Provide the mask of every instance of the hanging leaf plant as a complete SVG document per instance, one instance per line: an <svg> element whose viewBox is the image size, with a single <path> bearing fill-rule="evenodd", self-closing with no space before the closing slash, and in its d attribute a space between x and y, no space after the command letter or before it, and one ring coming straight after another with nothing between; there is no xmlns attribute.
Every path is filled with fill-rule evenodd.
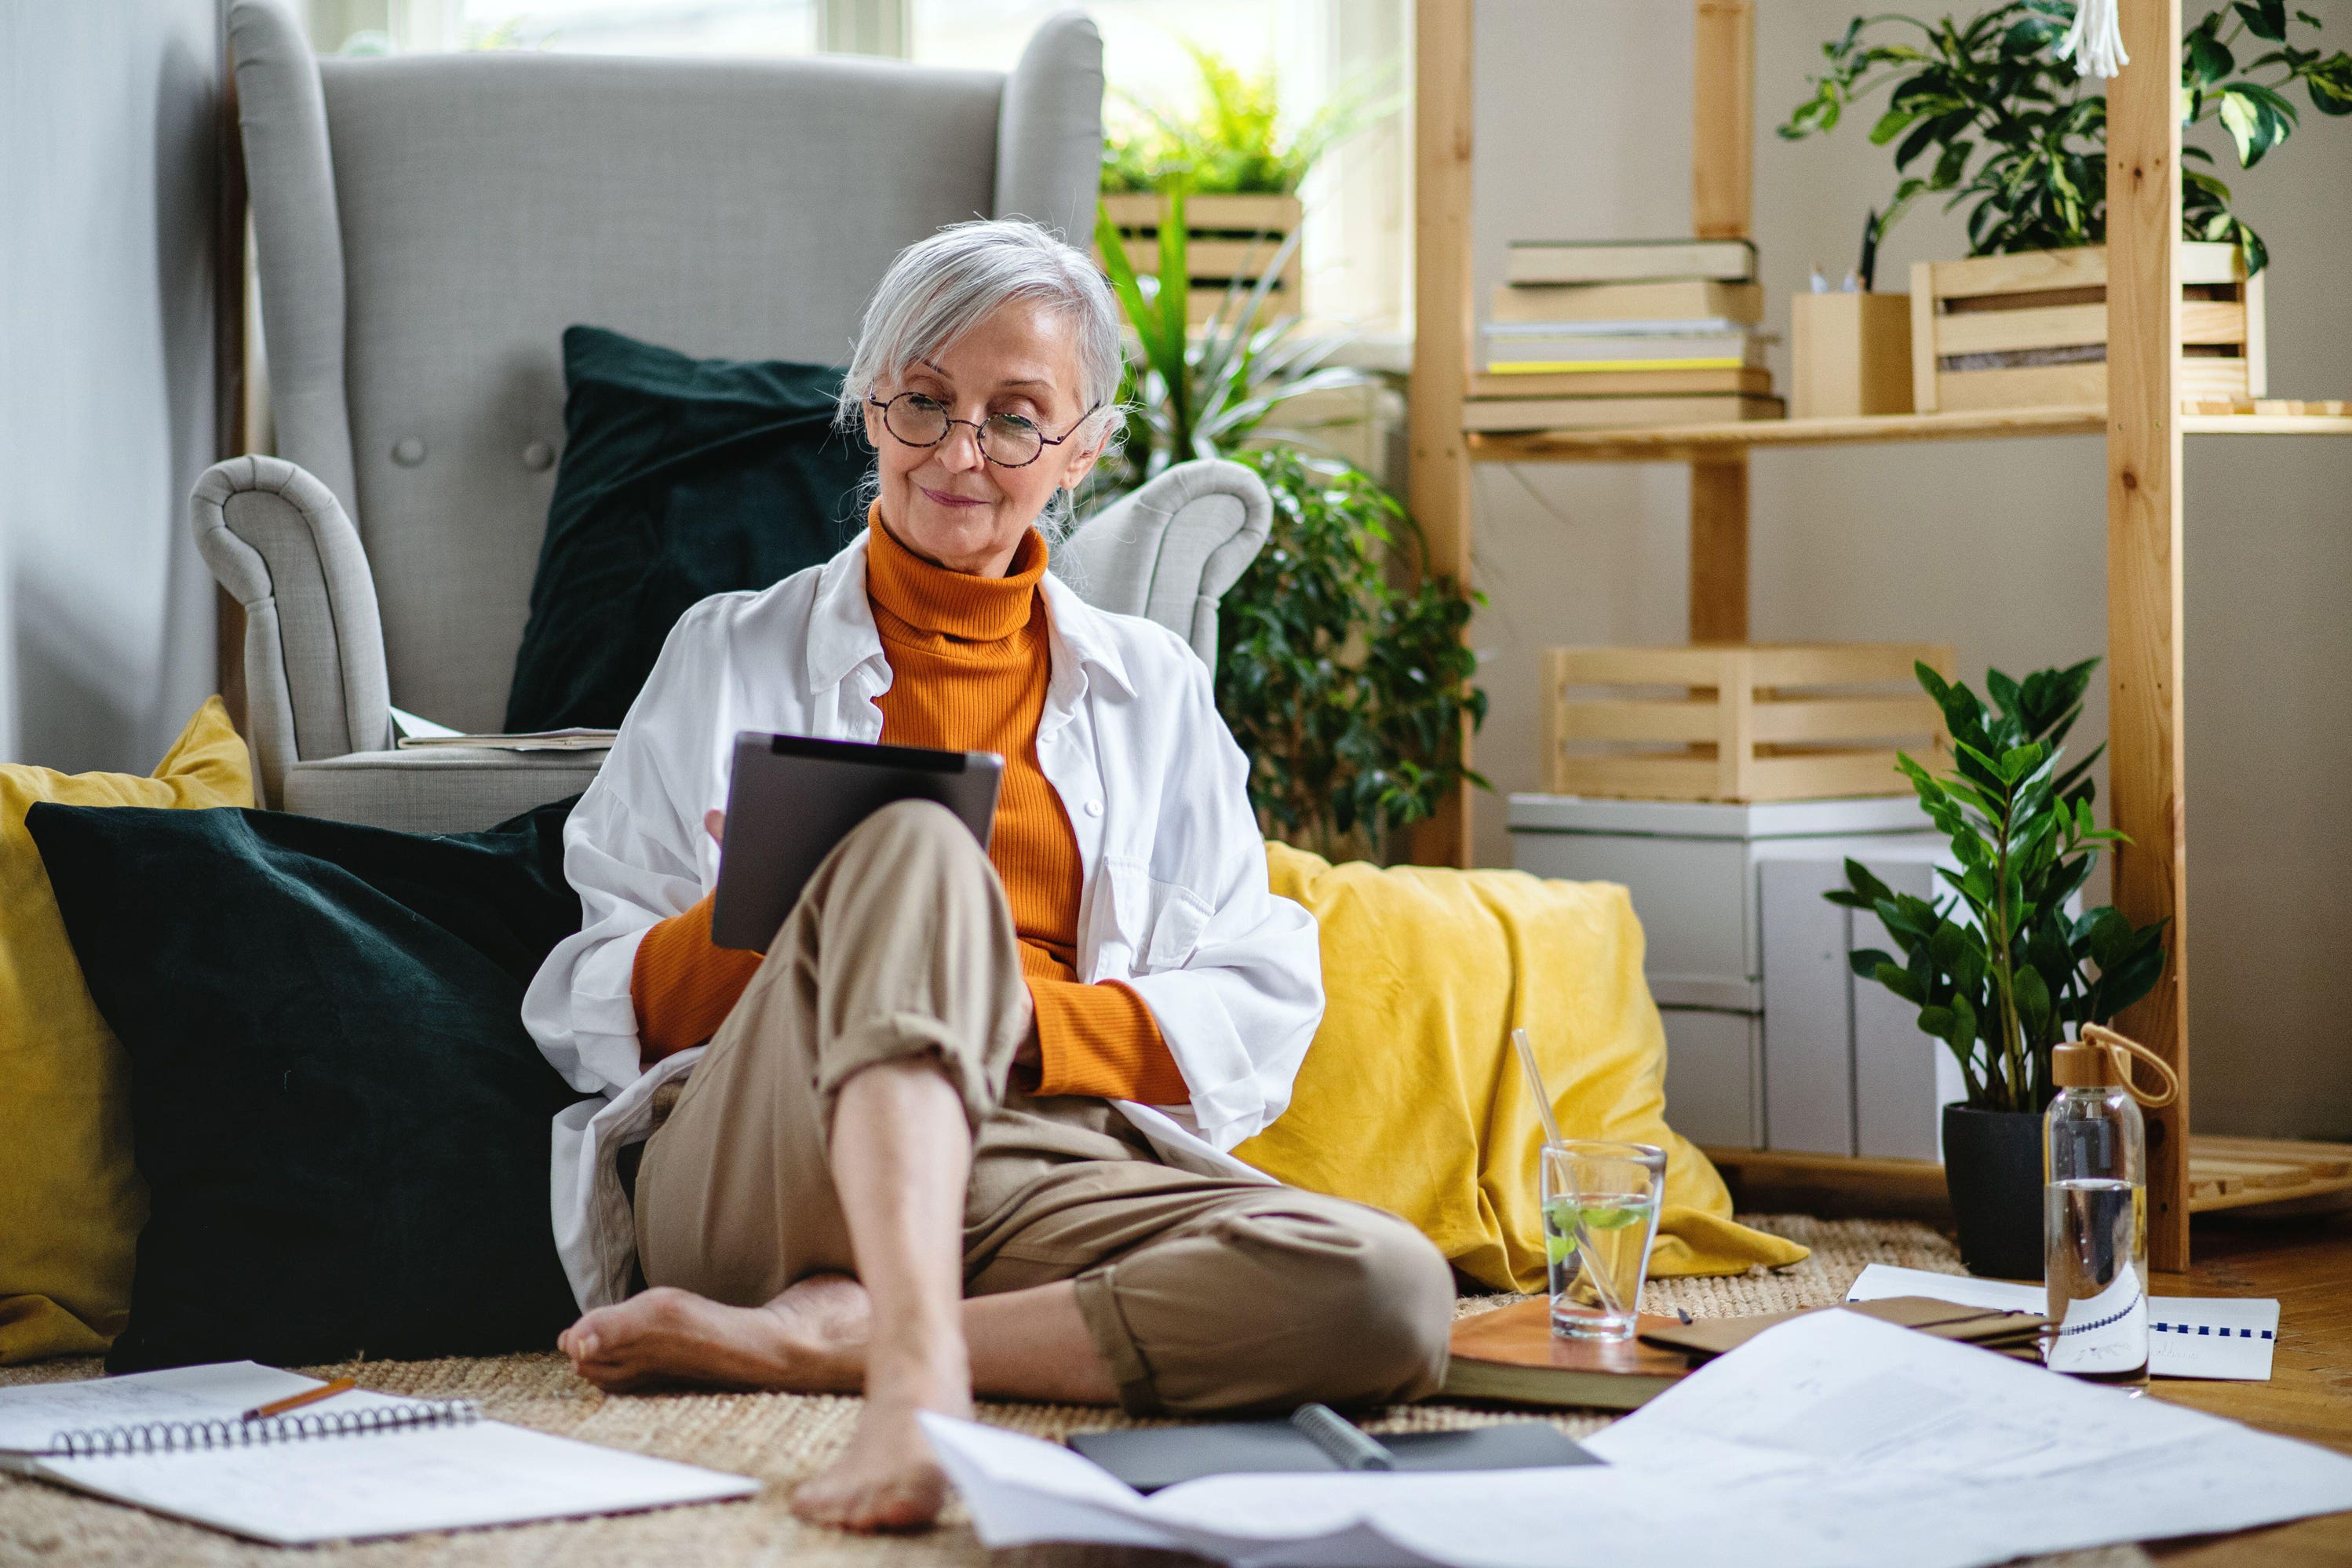
<svg viewBox="0 0 2352 1568"><path fill-rule="evenodd" d="M2076 19L2074 0L2014 0L1964 23L1948 16L1933 24L1894 13L1854 18L1841 37L1822 46L1829 65L1777 133L1791 142L1834 129L1849 108L1883 85L1892 89L1869 139L1893 146L1899 181L1876 232L1882 234L1922 195L1947 194L1946 211L1967 206L1970 256L2103 244L2105 231L2106 104L2070 63L2052 53ZM2208 14L2184 34L2181 62L2184 125L2216 119L2230 137L2240 166L2250 168L2294 132L2299 113L2284 90L2299 81L2311 106L2326 115L2352 114L2352 55L2307 46L2320 20L2279 0L2237 0ZM2183 149L2183 238L2238 244L2252 274L2268 263L2259 235L2232 211L2231 188L2210 171L2210 154L2192 145Z"/></svg>

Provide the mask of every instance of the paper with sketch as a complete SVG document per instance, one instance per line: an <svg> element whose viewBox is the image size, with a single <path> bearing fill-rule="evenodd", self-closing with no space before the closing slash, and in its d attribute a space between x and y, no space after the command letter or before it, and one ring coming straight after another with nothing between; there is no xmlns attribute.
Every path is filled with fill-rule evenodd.
<svg viewBox="0 0 2352 1568"><path fill-rule="evenodd" d="M275 1544L299 1544L622 1511L751 1495L760 1483L740 1477L575 1441L488 1420L471 1426L408 1430L251 1447L223 1447L174 1453L37 1461L33 1473L91 1492Z"/></svg>
<svg viewBox="0 0 2352 1568"><path fill-rule="evenodd" d="M0 1389L0 1466L257 1540L291 1544L627 1510L750 1495L761 1485L746 1478L611 1449L491 1421L255 1442L241 1437L243 1411L320 1385L318 1379L245 1362ZM429 1403L354 1389L303 1408L297 1418L429 1409ZM57 1452L65 1433L124 1433L161 1424L179 1428L161 1452L163 1436L124 1445L134 1451L69 1457ZM227 1434L204 1431L206 1423L221 1423Z"/></svg>
<svg viewBox="0 0 2352 1568"><path fill-rule="evenodd" d="M1340 1563L1510 1568L1657 1561L1704 1568L1854 1568L1896 1561L1915 1568L1976 1568L2024 1555L2171 1535L2230 1530L2352 1507L2352 1459L2189 1410L2063 1378L2017 1362L1847 1313L1817 1313L1780 1325L1715 1361L1584 1444L1605 1466L1474 1474L1217 1477L1140 1497L1075 1455L1035 1439L929 1416L925 1426L989 1547L1055 1540L1118 1542L1188 1551L1251 1568L1313 1568Z"/></svg>
<svg viewBox="0 0 2352 1568"><path fill-rule="evenodd" d="M2269 1381L2280 1320L2280 1303L2273 1299L2150 1298L2149 1301L2150 1373L2161 1377L2252 1381ZM1863 1270L1846 1294L1850 1302L1914 1295L1995 1310L2042 1312L2047 1308L2042 1288L1872 1263Z"/></svg>
<svg viewBox="0 0 2352 1568"><path fill-rule="evenodd" d="M118 1376L20 1385L0 1389L0 1454L36 1454L55 1450L60 1434L173 1422L236 1421L244 1411L320 1385L320 1380L246 1361L185 1367Z"/></svg>

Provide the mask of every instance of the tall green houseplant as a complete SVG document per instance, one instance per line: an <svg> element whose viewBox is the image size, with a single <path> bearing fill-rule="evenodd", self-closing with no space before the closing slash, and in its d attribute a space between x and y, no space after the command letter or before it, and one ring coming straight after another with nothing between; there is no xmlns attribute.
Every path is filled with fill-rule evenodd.
<svg viewBox="0 0 2352 1568"><path fill-rule="evenodd" d="M1932 821L1948 838L1960 868L1942 870L1950 895L1933 900L1895 893L1854 860L1846 861L1847 888L1824 895L1833 902L1875 913L1901 951L1901 959L1877 949L1853 952L1852 968L1917 1007L1920 1029L1944 1042L1960 1064L1971 1109L2038 1112L2053 1095L2050 1050L2088 1023L2105 1024L2152 990L2163 968L2162 922L2141 928L2107 905L2071 917L2065 910L2093 871L2100 844L2123 841L2120 833L2095 826L2090 768L2099 750L2061 773L2062 743L2078 719L2095 659L2015 680L1995 669L1987 678L1992 706L1920 663L1916 677L1942 710L1954 744L1956 768L1940 777L1906 754L1899 762Z"/></svg>
<svg viewBox="0 0 2352 1568"><path fill-rule="evenodd" d="M1161 191L1179 182L1196 195L1294 195L1317 160L1386 110L1356 83L1344 87L1293 129L1284 126L1273 72L1247 72L1189 39L1184 43L1202 87L1198 107L1190 112L1174 111L1123 94L1139 117L1136 124L1113 133L1106 142L1102 189L1108 193Z"/></svg>
<svg viewBox="0 0 2352 1568"><path fill-rule="evenodd" d="M1450 579L1425 574L1419 530L1397 500L1362 471L1276 439L1268 422L1287 400L1318 389L1361 383L1362 374L1323 363L1338 341L1302 338L1295 317L1265 321L1264 305L1296 236L1247 289L1235 281L1210 323L1188 330L1183 191L1178 188L1160 228L1158 274L1139 277L1108 214L1098 218L1097 239L1108 275L1136 338L1122 394L1130 414L1117 483L1131 486L1181 460L1220 456L1252 466L1265 482L1275 508L1268 542L1221 602L1217 693L1220 710L1250 761L1249 793L1266 832L1327 855L1387 855L1399 830L1429 816L1453 790L1486 782L1465 764L1462 736L1486 715L1487 696L1473 685L1477 662L1460 639L1478 599Z"/></svg>
<svg viewBox="0 0 2352 1568"><path fill-rule="evenodd" d="M1777 133L1791 141L1830 131L1872 90L1891 89L1869 135L1875 145L1894 145L1898 182L1873 232L1883 235L1921 195L1948 193L1947 211L1965 205L1971 257L2104 243L2106 214L2106 104L2068 62L2050 53L2074 22L2075 0L2012 0L1964 22L1949 16L1931 23L1895 13L1858 17L1822 48L1829 65ZM2284 90L2299 81L2311 106L2326 115L2352 114L2352 54L2326 52L2296 38L2297 28L2320 29L2319 19L2280 0L2235 0L2203 16L2183 36L2180 68L2185 124L2215 119L2227 132L2241 167L2252 167L2295 130L2299 113ZM2252 273L2267 264L2267 252L2258 234L2232 212L2231 188L2210 172L2211 156L2200 147L2183 148L2183 238L2237 243Z"/></svg>

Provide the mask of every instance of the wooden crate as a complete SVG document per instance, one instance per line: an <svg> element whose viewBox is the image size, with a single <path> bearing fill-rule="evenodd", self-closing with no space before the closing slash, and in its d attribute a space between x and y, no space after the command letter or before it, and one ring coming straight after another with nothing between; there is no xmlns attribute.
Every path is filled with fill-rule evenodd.
<svg viewBox="0 0 2352 1568"><path fill-rule="evenodd" d="M1192 282L1188 298L1188 321L1197 325L1211 319L1225 300L1229 284L1237 279L1244 289L1254 286L1285 241L1302 223L1303 208L1296 195L1193 195L1186 200L1187 267ZM1158 229L1166 211L1166 198L1157 194L1106 195L1100 199L1126 245L1129 261L1139 275L1150 275L1157 268ZM1265 303L1268 315L1297 314L1302 310L1302 274L1298 249L1294 248Z"/></svg>
<svg viewBox="0 0 2352 1568"><path fill-rule="evenodd" d="M1949 761L1941 713L1916 685L1914 664L1922 661L1948 677L1954 666L1948 646L1913 644L1724 645L1654 647L1562 647L1544 651L1542 681L1547 788L1553 794L1657 800L1762 802L1910 794L1911 786L1895 766L1898 748L1939 770Z"/></svg>
<svg viewBox="0 0 2352 1568"><path fill-rule="evenodd" d="M1914 265L1911 291L1913 398L1919 414L2106 403L2106 247L2089 247ZM2266 390L2262 275L2247 278L2237 247L2224 243L2190 242L2181 245L2181 359L2179 384L2182 405L2260 398ZM2074 363L1984 364L1987 356L2016 362L2057 355ZM1960 369L1954 361L1979 362Z"/></svg>

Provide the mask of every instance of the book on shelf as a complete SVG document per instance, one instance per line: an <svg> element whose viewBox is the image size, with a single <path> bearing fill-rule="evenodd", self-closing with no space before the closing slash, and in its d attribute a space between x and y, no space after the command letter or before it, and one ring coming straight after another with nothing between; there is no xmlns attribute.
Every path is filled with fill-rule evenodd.
<svg viewBox="0 0 2352 1568"><path fill-rule="evenodd" d="M1636 335L1541 335L1489 331L1484 334L1484 357L1480 366L1489 374L1587 373L1650 370L1727 370L1763 366L1764 338L1752 332Z"/></svg>
<svg viewBox="0 0 2352 1568"><path fill-rule="evenodd" d="M1748 331L1748 324L1717 316L1625 320L1517 321L1489 321L1483 329L1494 339L1564 339L1728 336Z"/></svg>
<svg viewBox="0 0 2352 1568"><path fill-rule="evenodd" d="M1491 316L1495 322L1647 321L1664 319L1718 318L1743 325L1755 325L1762 321L1763 298L1760 284L1726 282L1705 279L1676 279L1618 284L1501 284L1494 289Z"/></svg>
<svg viewBox="0 0 2352 1568"><path fill-rule="evenodd" d="M1512 284L1626 282L1659 279L1706 279L1748 283L1756 279L1756 251L1752 241L1680 239L1610 241L1514 241L1507 249L1506 280Z"/></svg>
<svg viewBox="0 0 2352 1568"><path fill-rule="evenodd" d="M1678 396L1586 397L1570 396L1469 400L1464 404L1464 429L1472 433L1588 428L1623 428L1785 419L1785 403L1776 396L1712 394Z"/></svg>
<svg viewBox="0 0 2352 1568"><path fill-rule="evenodd" d="M1770 372L1758 365L1709 369L1654 369L1557 372L1508 365L1471 374L1467 395L1473 398L1572 396L1641 396L1737 393L1769 395L1772 390Z"/></svg>

